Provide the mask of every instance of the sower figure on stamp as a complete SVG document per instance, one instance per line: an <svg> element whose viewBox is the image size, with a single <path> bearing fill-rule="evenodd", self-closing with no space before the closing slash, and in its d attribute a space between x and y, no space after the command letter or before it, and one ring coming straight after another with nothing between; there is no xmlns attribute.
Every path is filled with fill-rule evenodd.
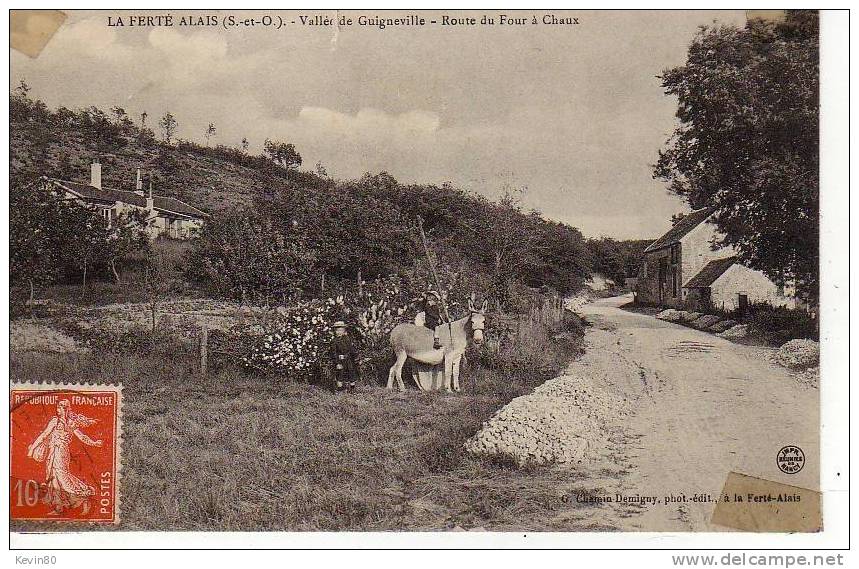
<svg viewBox="0 0 859 569"><path fill-rule="evenodd" d="M89 501L95 494L95 489L72 473L70 445L74 436L87 446L100 447L104 444L102 440L93 440L79 429L95 424L96 420L72 411L68 399L62 399L57 403L56 416L51 419L45 428L29 446L26 454L38 462L45 462L45 471L47 491L43 501L53 507L54 513L60 513L67 509L81 506L84 514L88 513L90 506Z"/></svg>
<svg viewBox="0 0 859 569"><path fill-rule="evenodd" d="M336 391L341 391L347 385L350 392L354 391L359 378L358 363L358 354L353 341L349 334L347 324L343 321L338 321L333 324L335 336L332 342L330 354L334 369Z"/></svg>

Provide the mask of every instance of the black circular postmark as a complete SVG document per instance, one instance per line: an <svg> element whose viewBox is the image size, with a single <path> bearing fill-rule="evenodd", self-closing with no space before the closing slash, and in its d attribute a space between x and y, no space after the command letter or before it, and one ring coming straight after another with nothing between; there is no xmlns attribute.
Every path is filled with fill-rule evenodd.
<svg viewBox="0 0 859 569"><path fill-rule="evenodd" d="M795 474L803 469L805 462L805 455L801 448L795 445L788 445L781 448L778 453L776 461L779 468L783 472L789 474Z"/></svg>

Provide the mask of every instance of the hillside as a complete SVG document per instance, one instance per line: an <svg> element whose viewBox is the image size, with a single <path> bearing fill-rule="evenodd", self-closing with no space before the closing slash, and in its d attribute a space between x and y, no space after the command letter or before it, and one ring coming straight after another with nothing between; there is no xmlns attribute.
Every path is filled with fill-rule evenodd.
<svg viewBox="0 0 859 569"><path fill-rule="evenodd" d="M361 180L341 181L297 169L301 161L297 150L288 142L267 141L265 154L253 155L241 149L218 145L211 147L171 138L158 120L160 139L149 125L134 123L122 108L48 109L43 102L30 98L25 84L11 95L10 153L13 196L20 181L43 175L80 182L89 181L91 160L100 159L104 187L133 191L138 167L142 170L146 186L151 178L155 193L175 198L214 215L197 249L203 256L227 237L247 246L255 238L266 247L275 234L304 252L288 262L306 272L297 288L305 289L308 279L316 281L324 274L329 282L403 275L425 256L417 232L417 222L422 219L428 237L452 278L458 274L482 275L484 285L498 292L515 282L534 288L547 286L566 295L578 289L594 270L622 283L625 276L635 275L643 242L585 239L575 227L545 219L539 212L525 210L519 194L513 191L496 203L449 185L401 184L385 172L365 175ZM205 272L204 281L224 272L223 268ZM313 220L299 227L298 220ZM269 228L258 234L253 233L264 226Z"/></svg>
<svg viewBox="0 0 859 569"><path fill-rule="evenodd" d="M55 121L45 123L33 120L20 120L13 114L10 129L10 165L13 174L48 175L76 181L89 181L89 163L97 156L102 164L104 186L133 191L137 167L152 173L156 193L178 198L207 212L215 212L253 203L254 197L289 187L306 186L312 187L330 183L310 173L282 172L276 175L214 155L215 150L182 144L168 145L140 133L137 128L118 131L114 140L108 144L76 125Z"/></svg>
<svg viewBox="0 0 859 569"><path fill-rule="evenodd" d="M305 272L298 287L304 290L308 279L316 280L322 275L338 281L393 276L411 270L424 255L418 236L418 221L423 220L428 237L452 275L461 274L466 266L471 275L481 275L497 291L515 282L534 287L547 286L564 293L578 289L591 271L591 251L578 229L545 219L537 212L526 210L515 192L496 203L449 185L403 185L384 172L352 181L337 181L297 169L301 162L297 149L287 142L266 140L264 155L250 155L244 150L223 146L210 147L172 138L163 121L176 121L169 113L157 121L161 140L147 124L135 124L121 108L114 107L109 113L94 107L78 110L48 109L43 102L30 98L25 84L10 96L12 194L25 179L43 175L74 181L88 182L91 160L100 158L104 187L133 190L138 167L144 170L145 184L151 179L156 193L174 197L215 215L206 226L198 251L205 256L227 237L246 247L252 238L259 238L261 246L268 246L274 237L292 245L271 252L276 256L301 250L287 264ZM207 281L225 272L225 268L205 271ZM224 260L204 259L203 264L220 263ZM269 229L252 236L263 225Z"/></svg>

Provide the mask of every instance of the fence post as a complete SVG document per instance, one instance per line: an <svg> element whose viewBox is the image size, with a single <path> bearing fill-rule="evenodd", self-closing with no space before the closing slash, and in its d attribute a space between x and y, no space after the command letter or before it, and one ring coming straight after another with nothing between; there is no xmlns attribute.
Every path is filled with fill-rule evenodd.
<svg viewBox="0 0 859 569"><path fill-rule="evenodd" d="M204 323L201 328L200 358L200 368L202 376L206 376L207 372L208 354L208 326Z"/></svg>

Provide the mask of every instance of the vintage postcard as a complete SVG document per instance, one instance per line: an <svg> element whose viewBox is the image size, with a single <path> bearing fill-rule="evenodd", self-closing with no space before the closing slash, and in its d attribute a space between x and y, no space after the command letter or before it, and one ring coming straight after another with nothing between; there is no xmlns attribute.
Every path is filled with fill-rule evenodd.
<svg viewBox="0 0 859 569"><path fill-rule="evenodd" d="M846 332L827 311L846 301L847 280L821 272L821 161L821 114L847 93L821 84L822 40L846 14L804 10L11 10L9 138L10 502L12 545L134 544L139 532L183 532L198 545L216 547L215 532L284 532L295 546L313 532L365 532L365 546L387 546L377 532L396 532L396 546L420 546L444 533L444 545L526 547L552 532L555 547L577 547L607 533L647 546L638 534L715 535L713 543L808 544L846 528L847 452L831 452L846 423ZM835 207L827 238L846 237ZM824 190L834 200L846 196L846 186Z"/></svg>

